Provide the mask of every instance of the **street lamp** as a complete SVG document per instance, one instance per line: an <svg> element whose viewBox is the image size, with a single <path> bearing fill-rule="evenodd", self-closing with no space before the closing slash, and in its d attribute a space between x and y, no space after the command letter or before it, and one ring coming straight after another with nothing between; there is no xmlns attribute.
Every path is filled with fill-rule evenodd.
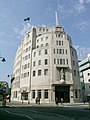
<svg viewBox="0 0 90 120"><path fill-rule="evenodd" d="M15 78L15 76L13 75L7 75L7 77L12 77L10 78L10 82L9 95L9 103L11 100L11 87L12 83Z"/></svg>

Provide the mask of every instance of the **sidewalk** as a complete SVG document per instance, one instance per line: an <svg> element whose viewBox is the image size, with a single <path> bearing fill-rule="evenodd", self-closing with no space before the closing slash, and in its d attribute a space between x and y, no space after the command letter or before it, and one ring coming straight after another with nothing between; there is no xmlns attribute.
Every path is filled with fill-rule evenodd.
<svg viewBox="0 0 90 120"><path fill-rule="evenodd" d="M46 107L53 107L58 106L54 103L43 103L39 104L31 103L29 104L26 102L21 103L23 102L8 102L7 100L7 106L14 107L26 107L33 106ZM62 106L61 103L59 103L59 106L62 107L79 107L90 108L89 105L89 103L84 103L86 104L82 103L64 103Z"/></svg>

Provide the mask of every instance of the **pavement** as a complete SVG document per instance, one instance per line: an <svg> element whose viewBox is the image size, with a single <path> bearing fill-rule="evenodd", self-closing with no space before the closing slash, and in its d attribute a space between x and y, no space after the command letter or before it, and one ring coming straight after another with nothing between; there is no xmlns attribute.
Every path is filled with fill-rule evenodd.
<svg viewBox="0 0 90 120"><path fill-rule="evenodd" d="M21 103L23 102L16 102L12 101L12 102L7 101L6 106L13 107L28 107L33 106L37 107L35 106L40 107L53 107L57 106L55 103L42 103L41 104L31 103L29 104L26 102ZM89 103L87 101L84 105L84 103L63 103L63 104L62 106L60 102L58 105L58 106L62 107L72 107L85 108L90 109Z"/></svg>

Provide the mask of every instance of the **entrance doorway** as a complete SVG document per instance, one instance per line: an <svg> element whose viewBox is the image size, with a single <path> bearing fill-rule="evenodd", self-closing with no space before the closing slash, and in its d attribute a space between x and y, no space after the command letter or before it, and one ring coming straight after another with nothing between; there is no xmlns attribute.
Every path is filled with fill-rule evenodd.
<svg viewBox="0 0 90 120"><path fill-rule="evenodd" d="M61 99L62 97L65 103L70 102L70 86L55 86L55 99L56 97L60 100L58 101L61 102Z"/></svg>

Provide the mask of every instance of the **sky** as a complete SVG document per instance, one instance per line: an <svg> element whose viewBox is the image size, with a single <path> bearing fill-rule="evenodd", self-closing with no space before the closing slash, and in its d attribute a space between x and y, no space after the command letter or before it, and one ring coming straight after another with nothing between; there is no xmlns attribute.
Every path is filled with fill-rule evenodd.
<svg viewBox="0 0 90 120"><path fill-rule="evenodd" d="M5 61L7 62L3 63L0 58L0 81L5 81L10 82L10 78L7 77L7 75L12 75L13 67L13 63L16 53L18 46L20 43L26 31L30 29L31 26L47 26L51 28L54 26L55 26L55 11L59 12L58 13L59 25L64 26L65 31L71 36L73 45L76 49L78 54L78 58L81 59L82 59L86 58L88 53L90 53L90 8L90 0L0 0L0 56L4 57L7 60ZM24 18L27 18L28 16L30 17L30 21L24 21Z"/></svg>

